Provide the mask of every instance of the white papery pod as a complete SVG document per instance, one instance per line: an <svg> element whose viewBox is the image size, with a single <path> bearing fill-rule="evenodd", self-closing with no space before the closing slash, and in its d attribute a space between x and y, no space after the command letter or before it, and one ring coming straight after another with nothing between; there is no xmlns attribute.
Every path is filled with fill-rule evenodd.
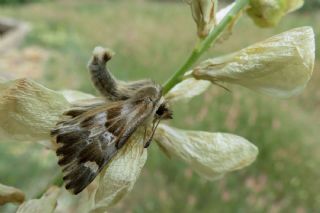
<svg viewBox="0 0 320 213"><path fill-rule="evenodd" d="M203 80L197 80L193 78L189 78L184 80L176 85L165 95L165 99L170 102L172 102L182 100L187 100L192 98L193 97L201 94L208 89L212 82Z"/></svg>
<svg viewBox="0 0 320 213"><path fill-rule="evenodd" d="M308 82L313 72L315 56L315 46L314 33L312 27L300 27L272 37L262 42L257 43L238 52L229 55L207 60L203 62L193 70L193 75L196 79L209 80L213 82L220 81L231 83L238 84L269 95L280 97L289 97L297 94L302 91Z"/></svg>
<svg viewBox="0 0 320 213"><path fill-rule="evenodd" d="M184 161L193 168L196 172L205 177L212 180L220 177L226 173L243 168L251 164L255 160L258 153L258 148L247 140L239 136L226 133L213 133L201 131L191 131L181 130L161 124L158 128L155 135L155 140L170 154L178 157Z"/></svg>
<svg viewBox="0 0 320 213"><path fill-rule="evenodd" d="M100 176L99 183L95 196L94 201L94 207L91 212L97 213L101 213L106 211L106 209L113 205L126 195L127 193L131 191L137 179L140 174L141 170L145 163L147 158L147 152L145 148L144 150L143 143L144 141L142 132L138 131L131 136L129 140L126 144L119 152L114 158L108 166L102 172Z"/></svg>
<svg viewBox="0 0 320 213"><path fill-rule="evenodd" d="M7 185L0 184L0 205L3 205L7 203L21 203L23 202L25 198L25 194L20 190L16 188L9 186L5 186Z"/></svg>
<svg viewBox="0 0 320 213"><path fill-rule="evenodd" d="M0 83L0 134L2 139L25 141L35 141L46 140L50 138L50 129L54 127L60 116L69 105L68 103L62 95L56 92L46 88L39 84L31 80L25 79L20 79L12 81L4 82Z"/></svg>
<svg viewBox="0 0 320 213"><path fill-rule="evenodd" d="M33 199L25 202L21 205L19 207L17 211L17 213L50 213L54 212L55 209L57 204L57 199L59 195L60 189L61 188L56 187L52 187L47 190L47 192L39 199Z"/></svg>

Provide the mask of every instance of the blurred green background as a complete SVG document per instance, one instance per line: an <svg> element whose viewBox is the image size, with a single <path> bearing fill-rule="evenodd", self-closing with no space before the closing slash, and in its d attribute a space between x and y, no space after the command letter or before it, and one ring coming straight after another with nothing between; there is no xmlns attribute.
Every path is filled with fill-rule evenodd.
<svg viewBox="0 0 320 213"><path fill-rule="evenodd" d="M223 179L213 182L207 181L193 172L187 165L177 159L168 159L155 144L150 148L147 163L133 191L123 200L113 208L110 212L295 212L299 213L320 211L320 134L320 91L318 86L320 79L320 57L318 53L313 76L309 84L302 94L287 100L281 100L259 94L237 86L228 85L232 92L230 93L219 87L214 86L202 96L194 98L190 103L179 103L174 106L174 119L172 125L186 129L229 132L243 136L259 147L260 153L254 164L240 171L228 174ZM52 89L75 89L96 94L86 70L86 64L94 47L98 45L112 48L116 53L109 66L118 79L131 80L150 77L160 83L164 82L180 65L186 58L196 42L196 28L191 16L189 7L179 1L115 0L106 1L92 0L72 0L38 1L26 4L10 4L14 1L0 0L0 3L8 3L0 6L0 15L25 21L31 24L32 28L21 48L36 46L45 49L50 56L38 81ZM28 198L32 198L43 189L58 170L53 153L43 149L41 145L29 143L15 143L4 141L0 143L0 183L18 187L27 192ZM235 51L275 34L300 26L310 25L315 29L318 48L320 44L320 18L319 1L307 1L307 5L300 11L289 15L274 29L262 29L257 27L245 16L234 29L233 34L227 41L217 44L203 59ZM10 210L2 208L3 212Z"/></svg>

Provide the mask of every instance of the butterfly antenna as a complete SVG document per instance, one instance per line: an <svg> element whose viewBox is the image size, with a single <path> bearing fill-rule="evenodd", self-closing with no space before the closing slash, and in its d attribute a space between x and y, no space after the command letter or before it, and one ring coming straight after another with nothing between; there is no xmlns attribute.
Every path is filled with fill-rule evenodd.
<svg viewBox="0 0 320 213"><path fill-rule="evenodd" d="M158 120L154 121L152 128L152 132L151 135L148 140L144 146L144 148L150 147L149 146L153 138L155 132L161 120L162 119L156 119Z"/></svg>

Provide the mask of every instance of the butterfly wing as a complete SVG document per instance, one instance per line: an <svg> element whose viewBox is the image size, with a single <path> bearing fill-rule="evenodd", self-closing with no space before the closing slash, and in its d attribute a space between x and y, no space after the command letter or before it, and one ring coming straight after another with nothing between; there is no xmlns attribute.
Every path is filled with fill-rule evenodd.
<svg viewBox="0 0 320 213"><path fill-rule="evenodd" d="M76 194L82 191L86 186L90 184L103 168L126 142L135 131L153 112L153 105L147 101L133 102L129 100L110 103L106 106L94 106L91 108L75 108L63 113L67 116L63 121L59 122L54 130L52 130L52 135L59 146L55 153L60 157L58 163L63 169L63 178L66 184L66 188Z"/></svg>

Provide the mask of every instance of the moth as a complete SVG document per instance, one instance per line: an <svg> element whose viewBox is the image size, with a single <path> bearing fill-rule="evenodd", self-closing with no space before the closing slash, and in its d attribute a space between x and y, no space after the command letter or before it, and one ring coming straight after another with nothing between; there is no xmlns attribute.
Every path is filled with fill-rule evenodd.
<svg viewBox="0 0 320 213"><path fill-rule="evenodd" d="M58 146L56 154L59 158L58 164L62 167L64 181L66 189L75 194L79 193L88 186L117 153L126 143L132 134L136 132L139 127L144 128L144 142L143 146L146 148L150 145L153 135L160 121L167 119L172 119L172 113L167 104L162 96L161 86L150 80L143 80L131 82L125 82L117 80L108 70L106 64L112 57L112 52L107 49L96 47L93 52L93 56L87 65L94 85L104 98L101 100L84 104L77 104L63 114L61 119L51 131L51 135ZM151 131L147 130L151 125Z"/></svg>

